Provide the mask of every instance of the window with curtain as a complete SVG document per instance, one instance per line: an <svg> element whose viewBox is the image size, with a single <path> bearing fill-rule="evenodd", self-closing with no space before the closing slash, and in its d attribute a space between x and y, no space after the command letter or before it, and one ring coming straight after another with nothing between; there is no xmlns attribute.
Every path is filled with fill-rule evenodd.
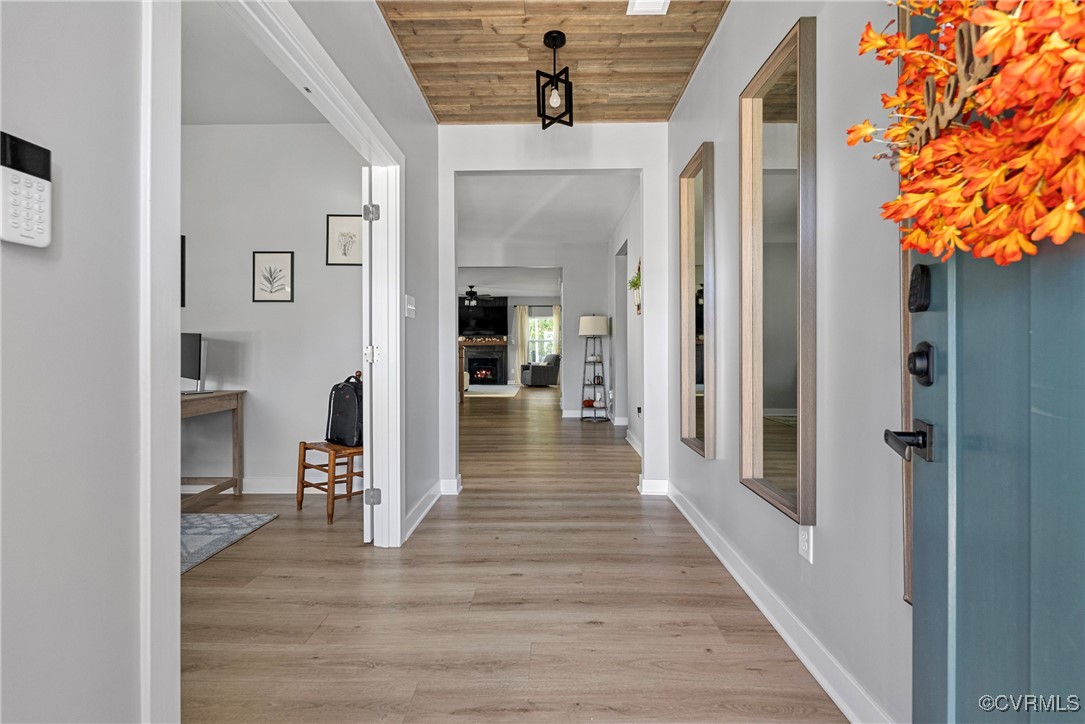
<svg viewBox="0 0 1085 724"><path fill-rule="evenodd" d="M553 316L533 316L529 318L528 331L528 362L533 363L541 363L547 355L555 353L555 320Z"/></svg>

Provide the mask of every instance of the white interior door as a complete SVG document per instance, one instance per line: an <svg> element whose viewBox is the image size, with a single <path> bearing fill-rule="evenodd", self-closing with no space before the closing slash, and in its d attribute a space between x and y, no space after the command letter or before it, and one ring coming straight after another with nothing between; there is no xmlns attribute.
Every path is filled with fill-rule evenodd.
<svg viewBox="0 0 1085 724"><path fill-rule="evenodd" d="M363 484L367 491L375 486L375 480L371 453L374 449L372 445L373 416L372 391L372 362L368 352L373 344L372 338L373 290L372 284L373 274L372 253L373 243L373 221L367 220L364 227L363 260L361 279L357 280L363 285L362 333L363 357L358 366L362 370L363 388L363 445L365 452L363 456ZM372 543L374 539L374 517L370 494L365 494L363 498L361 527L363 534L363 542ZM364 170L363 181L363 203L368 206L372 203L372 168L367 165Z"/></svg>

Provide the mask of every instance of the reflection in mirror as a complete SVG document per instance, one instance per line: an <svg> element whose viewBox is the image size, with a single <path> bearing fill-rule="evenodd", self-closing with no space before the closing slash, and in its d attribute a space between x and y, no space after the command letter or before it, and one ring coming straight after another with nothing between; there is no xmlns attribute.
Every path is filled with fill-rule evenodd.
<svg viewBox="0 0 1085 724"><path fill-rule="evenodd" d="M801 524L814 525L815 333L814 112L814 19L803 18L765 63L741 96L742 152L742 342L743 410L742 482Z"/></svg>
<svg viewBox="0 0 1085 724"><path fill-rule="evenodd" d="M681 440L704 457L714 456L714 365L712 323L712 268L711 264L713 229L713 145L706 142L700 147L681 174L679 179L680 233L680 306L682 330L682 348L681 387L682 415Z"/></svg>
<svg viewBox="0 0 1085 724"><path fill-rule="evenodd" d="M762 156L763 168L762 287L763 311L762 402L763 406L764 478L774 484L793 506L797 501L797 433L798 429L797 374L797 292L796 288L798 251L796 122L764 123Z"/></svg>

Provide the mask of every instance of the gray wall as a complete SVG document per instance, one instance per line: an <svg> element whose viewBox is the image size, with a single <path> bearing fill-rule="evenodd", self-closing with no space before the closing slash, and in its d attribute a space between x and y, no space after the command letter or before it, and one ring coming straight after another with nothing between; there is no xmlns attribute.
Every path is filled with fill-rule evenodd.
<svg viewBox="0 0 1085 724"><path fill-rule="evenodd" d="M438 443L437 288L437 125L375 2L297 2L292 4L406 156L406 293L416 297L416 318L406 320L406 489L405 510L410 512L438 480Z"/></svg>
<svg viewBox="0 0 1085 724"><path fill-rule="evenodd" d="M627 281L636 274L638 262L643 254L642 187L638 187L629 205L611 238L609 246L611 256L616 258L615 263L609 264L611 274L615 276L608 286L616 291L610 302L610 314L614 318L618 304L625 304L625 346L617 352L625 355L625 387L616 389L614 394L624 398L625 413L628 418L627 437L640 454L643 450L644 359L643 332L643 316L636 313L632 292L628 290ZM619 265L617 261L625 261L625 267L618 279ZM626 251L625 257L616 257L624 244ZM641 414L636 410L642 408Z"/></svg>
<svg viewBox="0 0 1085 724"><path fill-rule="evenodd" d="M833 659L848 673L833 680L844 690L856 683L890 720L910 719L911 675L911 608L902 601L902 509L899 459L884 448L879 431L900 419L899 298L899 249L895 227L879 217L879 205L896 195L895 175L887 164L872 161L870 152L845 146L842 131L859 120L884 116L878 98L894 81L893 69L855 53L856 43L867 21L880 28L895 16L894 9L878 2L773 3L735 2L729 8L672 118L669 129L670 198L677 199L677 175L701 142L715 141L716 282L717 286L717 460L705 461L672 436L670 475L673 496L691 508L705 535L731 551L733 567L744 569L784 623L801 636L811 635L820 643L805 650L823 665ZM800 16L817 16L817 242L818 246L817 525L814 531L814 566L797 554L797 525L738 482L740 397L739 360L740 298L738 94ZM671 364L678 367L677 312L671 316ZM672 395L672 430L678 430L678 394ZM670 239L677 250L677 217L672 215Z"/></svg>
<svg viewBox="0 0 1085 724"><path fill-rule="evenodd" d="M45 250L3 243L0 335L3 446L0 458L3 482L2 543L2 718L6 721L137 721L140 717L139 624L138 322L140 81L140 5L136 3L0 3L2 129L53 150L54 211L53 244Z"/></svg>
<svg viewBox="0 0 1085 724"><path fill-rule="evenodd" d="M192 125L182 127L182 232L186 235L187 295L181 329L201 333L208 339L207 379L209 389L246 389L245 443L247 488L250 492L269 491L292 492L296 475L296 442L323 439L329 387L362 367L363 267L325 265L325 214L359 214L362 210L364 161L330 124L290 125ZM182 440L183 475L208 476L227 474L230 458L230 418L226 414L184 420ZM294 303L253 303L252 298L252 251L294 251Z"/></svg>
<svg viewBox="0 0 1085 724"><path fill-rule="evenodd" d="M796 409L797 377L797 249L796 243L766 243L763 247L763 281L765 289L772 292L765 294L763 312L763 333L764 407L766 411L792 411Z"/></svg>

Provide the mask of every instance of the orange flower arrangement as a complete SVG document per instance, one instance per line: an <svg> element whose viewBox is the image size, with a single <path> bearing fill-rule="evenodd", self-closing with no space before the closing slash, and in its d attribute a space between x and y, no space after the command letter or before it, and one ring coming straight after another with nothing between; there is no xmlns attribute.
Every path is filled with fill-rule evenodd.
<svg viewBox="0 0 1085 724"><path fill-rule="evenodd" d="M859 44L860 55L870 52L887 65L899 59L902 67L895 94L882 94L882 103L893 119L886 129L876 128L869 119L847 130L848 145L881 140L890 149L874 158L892 158L901 176L900 196L883 205L883 216L900 224L903 247L949 259L958 249L1006 266L1038 251L1035 242L1047 239L1060 246L1074 234L1085 232L1085 55L1085 5L1074 0L898 0L907 13L932 19L934 30L908 38L903 33L875 32L868 22Z"/></svg>

